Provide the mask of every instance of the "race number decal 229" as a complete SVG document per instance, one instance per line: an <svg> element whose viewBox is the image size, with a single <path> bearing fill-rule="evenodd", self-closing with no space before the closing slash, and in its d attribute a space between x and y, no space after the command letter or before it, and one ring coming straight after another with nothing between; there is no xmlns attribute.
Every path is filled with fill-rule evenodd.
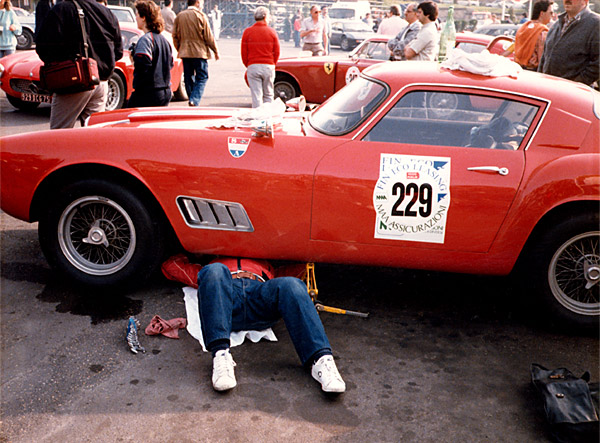
<svg viewBox="0 0 600 443"><path fill-rule="evenodd" d="M447 215L450 204L450 158L385 154L381 154L379 178L374 189L373 200L376 215L375 238L436 243L444 243Z"/></svg>

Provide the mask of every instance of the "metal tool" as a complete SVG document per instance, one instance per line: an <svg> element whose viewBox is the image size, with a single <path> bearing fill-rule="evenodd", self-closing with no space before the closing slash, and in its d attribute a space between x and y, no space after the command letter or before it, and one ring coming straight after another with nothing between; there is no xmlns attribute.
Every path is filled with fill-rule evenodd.
<svg viewBox="0 0 600 443"><path fill-rule="evenodd" d="M370 315L365 313L337 308L324 305L317 299L318 294L318 290L316 282L315 272L315 268L314 263L306 263L306 279L307 289L308 293L315 304L317 311L322 312L326 312L343 315L350 315L366 318Z"/></svg>

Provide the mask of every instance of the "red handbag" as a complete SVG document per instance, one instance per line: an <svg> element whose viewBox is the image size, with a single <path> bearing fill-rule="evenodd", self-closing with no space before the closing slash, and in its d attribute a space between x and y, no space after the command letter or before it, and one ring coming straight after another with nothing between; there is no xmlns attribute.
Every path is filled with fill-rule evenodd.
<svg viewBox="0 0 600 443"><path fill-rule="evenodd" d="M40 79L42 88L51 92L64 93L74 93L93 89L100 82L99 77L97 63L94 59L90 58L79 57L74 60L69 60L58 62L53 62L43 65L40 69Z"/></svg>
<svg viewBox="0 0 600 443"><path fill-rule="evenodd" d="M87 36L83 19L85 14L77 1L73 0L77 8L79 17L83 40L84 52L84 56L78 56L73 60L68 60L57 62L49 62L40 67L40 81L42 88L51 92L62 93L73 93L85 91L93 89L100 81L97 63L94 59L88 57L88 51Z"/></svg>

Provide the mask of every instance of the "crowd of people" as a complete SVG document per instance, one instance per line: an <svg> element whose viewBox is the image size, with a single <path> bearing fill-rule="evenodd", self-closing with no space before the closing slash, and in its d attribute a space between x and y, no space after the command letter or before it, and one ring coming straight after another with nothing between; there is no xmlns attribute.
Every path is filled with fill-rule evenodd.
<svg viewBox="0 0 600 443"><path fill-rule="evenodd" d="M134 68L134 91L126 107L167 106L172 96L170 72L173 62L171 47L161 34L163 30L172 33L174 46L183 62L185 86L190 106L199 106L208 80L208 59L219 59L218 45L223 15L216 3L208 13L203 12L205 0L188 0L187 8L176 14L171 0L165 0L161 10L152 0L138 0L135 4L137 25L145 33L130 50ZM553 0L536 0L533 5L531 19L524 13L514 43L504 55L514 54L514 60L525 69L538 71L591 85L597 84L599 76L599 38L600 16L589 9L588 0L562 0L565 12L556 16ZM89 52L98 63L101 83L93 90L72 94L54 94L51 115L51 128L73 127L78 120L82 121L92 113L102 111L106 100L106 83L123 51L118 23L107 9L105 0L78 0L84 12L88 14ZM360 18L383 35L395 35L388 42L392 60L437 60L440 32L437 3L430 0L403 6L391 5L385 14L368 14ZM273 21L268 9L261 7L254 11L255 24L244 31L241 44L241 58L247 70L246 75L250 87L253 107L272 101L275 66L279 57L279 37L272 27ZM77 32L80 26L74 4L60 1L54 6L51 0L39 0L36 9L36 50L44 63L66 60L81 53L82 41ZM311 6L308 16L304 17L300 9L285 19L283 39L293 38L294 46L315 55L325 55L330 52L331 22L327 9L316 4ZM9 0L0 0L0 57L15 52L21 27Z"/></svg>
<svg viewBox="0 0 600 443"><path fill-rule="evenodd" d="M588 0L563 0L565 12L557 16L554 12L553 0L536 0L533 5L531 19L527 20L524 14L514 42L503 55L508 56L514 52L514 60L525 69L537 71L590 85L598 85L600 78L599 44L600 16L589 9ZM412 3L406 6L404 13L404 26L388 43L392 60L436 60L439 43L440 26L436 23L438 16L437 4L430 1L419 3ZM400 23L397 5L391 5L387 18L383 19L379 25L379 30L386 34L392 23Z"/></svg>

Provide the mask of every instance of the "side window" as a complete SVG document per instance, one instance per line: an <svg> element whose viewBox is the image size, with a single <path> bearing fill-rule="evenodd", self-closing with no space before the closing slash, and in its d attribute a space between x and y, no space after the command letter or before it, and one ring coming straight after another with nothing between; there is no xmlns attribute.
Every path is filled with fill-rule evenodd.
<svg viewBox="0 0 600 443"><path fill-rule="evenodd" d="M387 47L387 42L373 42L368 44L369 48L368 51L369 57L367 57L371 59L384 60L389 60L390 56L390 53Z"/></svg>
<svg viewBox="0 0 600 443"><path fill-rule="evenodd" d="M398 102L362 140L397 143L496 149L517 150L539 108L530 104L506 99L442 91L414 91L403 96Z"/></svg>

